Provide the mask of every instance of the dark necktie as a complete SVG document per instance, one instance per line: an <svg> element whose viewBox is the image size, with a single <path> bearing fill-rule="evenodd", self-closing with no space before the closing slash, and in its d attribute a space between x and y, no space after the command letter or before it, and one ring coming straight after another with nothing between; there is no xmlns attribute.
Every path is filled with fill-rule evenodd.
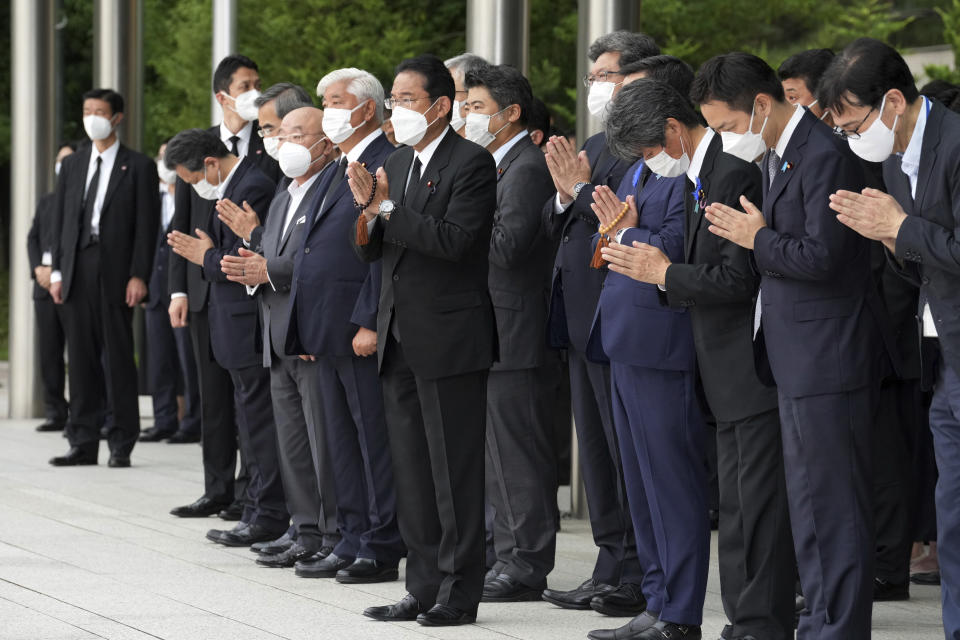
<svg viewBox="0 0 960 640"><path fill-rule="evenodd" d="M235 136L231 136L229 140L231 144L230 152L239 158L240 154L238 148L238 143L240 140L239 136L233 135Z"/></svg>
<svg viewBox="0 0 960 640"><path fill-rule="evenodd" d="M403 197L403 203L405 203L408 198L417 187L421 178L421 168L422 164L418 156L414 161L412 170L408 184Z"/></svg>
<svg viewBox="0 0 960 640"><path fill-rule="evenodd" d="M102 161L102 156L96 157L96 167L92 177L87 188L87 192L83 204L83 225L81 231L81 248L85 248L91 244L92 226L92 222L95 204L98 194Z"/></svg>

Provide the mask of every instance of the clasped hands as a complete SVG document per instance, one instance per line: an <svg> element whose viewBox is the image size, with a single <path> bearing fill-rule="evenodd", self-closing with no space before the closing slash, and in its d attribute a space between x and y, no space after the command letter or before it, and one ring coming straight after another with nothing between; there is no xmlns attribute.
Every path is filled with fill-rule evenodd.
<svg viewBox="0 0 960 640"><path fill-rule="evenodd" d="M858 193L844 190L840 190L830 196L830 208L837 212L837 220L862 236L869 239L881 242L894 254L896 241L901 226L907 215L895 198L877 189L867 188Z"/></svg>
<svg viewBox="0 0 960 640"><path fill-rule="evenodd" d="M591 171L588 157L585 151L577 152L568 139L562 136L551 136L546 144L545 159L556 189L560 197L561 204L567 205L575 199L574 187L579 183L584 182L589 183L591 179Z"/></svg>
<svg viewBox="0 0 960 640"><path fill-rule="evenodd" d="M361 205L371 201L369 206L362 212L368 223L378 216L380 203L384 200L389 199L389 187L387 175L382 167L378 168L376 172L377 182L376 191L370 201L374 178L360 162L349 162L346 171L346 175L354 200Z"/></svg>
<svg viewBox="0 0 960 640"><path fill-rule="evenodd" d="M622 245L614 241L607 246L601 248L601 255L610 270L644 283L664 285L666 268L671 264L669 259L658 247L635 241L630 245ZM594 190L592 209L597 216L602 229L609 228L608 232L613 240L620 229L636 227L639 219L634 196L627 196L626 203L621 202L614 192L608 187L602 185ZM620 220L615 221L623 210L624 203L628 207Z"/></svg>

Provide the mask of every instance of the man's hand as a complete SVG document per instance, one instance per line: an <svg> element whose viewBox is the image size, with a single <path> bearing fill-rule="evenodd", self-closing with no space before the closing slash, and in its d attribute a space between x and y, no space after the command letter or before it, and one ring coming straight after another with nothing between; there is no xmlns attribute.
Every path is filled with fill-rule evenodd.
<svg viewBox="0 0 960 640"><path fill-rule="evenodd" d="M139 277L131 277L128 282L126 289L125 301L128 307L134 307L142 301L147 296L147 287L145 282Z"/></svg>
<svg viewBox="0 0 960 640"><path fill-rule="evenodd" d="M181 296L171 299L168 309L171 327L176 328L186 327L188 323L188 297Z"/></svg>
<svg viewBox="0 0 960 640"><path fill-rule="evenodd" d="M243 284L251 287L269 282L266 259L261 255L240 247L238 256L225 255L221 261L221 269L229 281Z"/></svg>
<svg viewBox="0 0 960 640"><path fill-rule="evenodd" d="M734 243L749 250L753 250L755 237L758 231L766 226L762 212L744 196L740 196L740 202L745 212L739 211L721 203L713 203L705 208L705 216L711 224L709 231Z"/></svg>
<svg viewBox="0 0 960 640"><path fill-rule="evenodd" d="M55 304L63 304L62 291L62 281L58 281L50 284L49 292Z"/></svg>
<svg viewBox="0 0 960 640"><path fill-rule="evenodd" d="M50 278L52 271L51 266L38 265L34 270L34 276L38 284L43 288L49 290L50 286Z"/></svg>
<svg viewBox="0 0 960 640"><path fill-rule="evenodd" d="M194 230L198 237L190 236L179 231L173 231L167 235L168 243L172 248L175 253L183 257L192 263L202 266L205 253L214 246L213 242L205 232L198 228Z"/></svg>
<svg viewBox="0 0 960 640"><path fill-rule="evenodd" d="M301 355L297 356L303 361L314 362L316 361L316 357L312 355Z"/></svg>
<svg viewBox="0 0 960 640"><path fill-rule="evenodd" d="M347 165L346 173L348 184L357 203L362 204L366 203L370 196L373 184L373 178L366 168L357 162L352 162ZM375 195L368 208L364 210L363 214L368 222L373 220L379 214L379 206L382 201L389 198L389 187L387 175L381 166L376 172L377 180L377 186Z"/></svg>
<svg viewBox="0 0 960 640"><path fill-rule="evenodd" d="M840 222L866 238L882 242L891 252L895 252L895 244L900 227L907 216L898 202L890 195L875 189L868 188L859 193L841 190L830 196L830 207L838 213L837 218Z"/></svg>
<svg viewBox="0 0 960 640"><path fill-rule="evenodd" d="M245 200L242 208L238 206L228 199L222 199L217 202L216 207L218 214L218 218L225 224L240 238L249 242L253 230L260 225L260 220L258 215Z"/></svg>
<svg viewBox="0 0 960 640"><path fill-rule="evenodd" d="M374 354L377 350L377 333L364 327L360 327L352 341L353 350L358 357L366 357Z"/></svg>
<svg viewBox="0 0 960 640"><path fill-rule="evenodd" d="M584 150L578 153L568 139L562 136L552 136L546 146L545 159L555 185L560 196L561 203L566 204L574 200L574 186L580 182L591 182L591 173L588 156Z"/></svg>
<svg viewBox="0 0 960 640"><path fill-rule="evenodd" d="M594 191L593 196L594 202L591 207L600 222L602 229L614 225L605 232L612 237L621 229L637 227L638 222L638 215L634 196L627 196L627 211L618 222L614 223L623 209L624 204L608 186L599 186Z"/></svg>
<svg viewBox="0 0 960 640"><path fill-rule="evenodd" d="M608 262L610 270L627 276L641 282L663 286L665 282L665 274L672 261L657 247L635 241L630 246L613 243L601 249L603 259Z"/></svg>

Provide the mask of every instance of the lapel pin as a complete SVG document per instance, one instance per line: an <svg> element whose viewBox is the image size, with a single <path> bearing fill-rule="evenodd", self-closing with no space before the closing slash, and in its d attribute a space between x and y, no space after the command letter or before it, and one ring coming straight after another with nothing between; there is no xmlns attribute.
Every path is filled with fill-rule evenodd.
<svg viewBox="0 0 960 640"><path fill-rule="evenodd" d="M787 171L787 170L791 170L794 166L795 165L791 162L784 162L782 166L781 167L781 173L783 173Z"/></svg>
<svg viewBox="0 0 960 640"><path fill-rule="evenodd" d="M122 165L121 167L121 171L125 171L127 170L127 166L126 165Z"/></svg>

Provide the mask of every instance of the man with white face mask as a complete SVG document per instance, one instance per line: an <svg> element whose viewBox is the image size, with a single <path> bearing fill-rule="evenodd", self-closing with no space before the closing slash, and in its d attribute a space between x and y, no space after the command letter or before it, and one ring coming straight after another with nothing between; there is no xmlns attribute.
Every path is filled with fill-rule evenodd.
<svg viewBox="0 0 960 640"><path fill-rule="evenodd" d="M152 159L119 143L116 129L123 118L123 98L111 89L95 89L83 95L83 121L91 144L63 160L58 182L53 221L54 236L50 292L54 302L64 304L70 369L71 416L67 431L71 451L50 461L54 466L96 464L104 408L103 397L108 398L113 420L108 436L111 467L130 467L130 453L140 432L136 365L134 360L132 319L133 309L145 297L153 259L159 214L157 167Z"/></svg>
<svg viewBox="0 0 960 640"><path fill-rule="evenodd" d="M249 478L244 497L244 508L239 524L230 531L210 530L208 539L229 546L244 546L276 539L287 529L289 520L285 504L277 458L277 438L271 401L269 372L262 367L262 354L257 336L257 302L249 297L243 285L231 282L220 267L224 256L238 254L243 241L218 219L212 216L203 228L196 228L194 236L174 230L167 237L174 253L200 268L210 288L209 317L209 334L201 344L211 350L217 363L229 373L233 388L233 402L223 407L226 419L237 424L239 445L248 470ZM266 211L276 187L248 158L239 158L229 152L215 133L198 129L179 132L168 144L165 153L165 165L176 170L180 179L205 200L228 199L249 203L255 211Z"/></svg>
<svg viewBox="0 0 960 640"><path fill-rule="evenodd" d="M554 189L542 152L532 141L526 127L533 98L529 82L513 66L485 66L466 74L466 138L490 151L498 165L497 205L490 245L489 287L496 317L501 356L490 372L487 383L486 468L487 501L495 514L491 525L496 561L488 572L483 594L484 602L539 601L555 559L557 463L553 447L553 390L558 381L557 355L544 341L551 268L556 244L541 232L540 209Z"/></svg>
<svg viewBox="0 0 960 640"><path fill-rule="evenodd" d="M837 127L857 155L871 161L883 161L883 179L889 194L876 189L841 191L831 196L831 205L839 221L862 236L883 243L893 270L919 288L918 315L925 344L935 342L939 352L929 416L939 474L936 496L937 527L944 629L947 639L960 636L960 556L957 551L960 532L960 510L957 505L960 470L956 454L960 428L960 315L956 312L960 301L960 244L955 233L960 224L960 198L958 192L960 157L960 117L940 104L918 94L911 71L897 51L877 40L862 38L848 46L825 75L820 95L834 112Z"/></svg>
<svg viewBox="0 0 960 640"><path fill-rule="evenodd" d="M486 60L479 56L469 53L465 53L448 59L444 63L455 80L455 92L451 118L451 126L459 135L464 136L464 130L466 114L463 107L467 99L467 90L464 84L465 74L479 69L489 64Z"/></svg>
<svg viewBox="0 0 960 640"><path fill-rule="evenodd" d="M849 148L807 109L787 103L775 72L763 60L748 54L734 53L713 58L702 66L690 94L711 127L722 134L725 150L749 162L762 155L764 197L761 209L742 196L738 209L721 203L708 203L705 216L713 233L753 251L754 262L762 277L754 322L755 347L764 346L778 390L785 477L796 556L807 605L799 624L799 640L865 639L870 638L873 576L873 538L871 438L881 377L890 369L889 346L893 340L871 272L870 243L838 222L829 206L829 195L840 189L860 190L864 180L860 164Z"/></svg>
<svg viewBox="0 0 960 640"><path fill-rule="evenodd" d="M834 53L828 49L811 49L792 55L781 64L777 72L783 86L787 101L793 104L799 104L808 108L819 118L829 117L826 106L821 104L815 95L822 76L834 58Z"/></svg>

